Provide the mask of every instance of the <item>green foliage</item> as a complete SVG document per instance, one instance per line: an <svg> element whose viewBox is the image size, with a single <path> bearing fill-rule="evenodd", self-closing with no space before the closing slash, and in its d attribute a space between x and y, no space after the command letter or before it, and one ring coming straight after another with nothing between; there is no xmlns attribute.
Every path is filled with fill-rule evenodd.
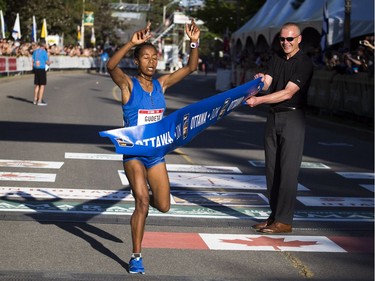
<svg viewBox="0 0 375 281"><path fill-rule="evenodd" d="M40 37L43 19L46 18L48 35L64 35L64 44L67 45L77 45L77 26L80 26L82 21L82 14L83 10L88 11L93 11L95 19L94 26L97 44L103 44L109 35L112 42L118 40L113 33L114 28L119 26L117 19L112 17L109 5L112 1L110 0L55 0L51 1L41 0L13 0L5 2L4 15L5 21L7 25L8 33L10 36L10 31L13 27L16 18L16 14L19 13L20 18L21 32L23 41L31 41L32 17L34 15L36 19L38 39ZM90 41L91 33L91 27L85 27L85 43L86 47L91 45ZM0 0L0 6L4 4L4 0Z"/></svg>
<svg viewBox="0 0 375 281"><path fill-rule="evenodd" d="M192 13L192 17L193 16L205 22L205 26L207 27L209 31L217 34L222 35L226 33L231 33L235 31L248 21L262 6L267 0L232 0L228 1L220 0L206 0L206 3L204 7Z"/></svg>
<svg viewBox="0 0 375 281"><path fill-rule="evenodd" d="M44 17L47 23L48 34L64 35L64 44L67 45L77 45L77 26L81 26L83 10L94 12L94 24L96 40L96 45L103 45L108 39L112 45L119 43L115 33L116 29L126 29L126 26L117 19L111 16L111 10L109 4L113 2L118 3L118 0L11 0L0 0L0 9L3 10L9 37L14 24L18 12L20 16L21 32L23 41L31 41L32 16L36 16L38 39L40 35ZM213 38L217 36L221 38L226 34L229 34L236 30L249 20L259 9L267 0L207 0L205 6L195 11L185 11L194 17L204 21L205 25L202 29L202 37L208 36L209 46L202 46L208 54L213 44L217 44ZM172 14L172 12L179 8L177 3L172 4L172 0L123 0L124 3L129 3L150 4L151 9L146 16L152 23L152 30L160 29L163 21L163 7L166 7L166 17ZM91 27L85 27L85 47L90 46Z"/></svg>
<svg viewBox="0 0 375 281"><path fill-rule="evenodd" d="M4 11L2 12L5 13L6 12L7 4L7 0L0 0L0 10Z"/></svg>

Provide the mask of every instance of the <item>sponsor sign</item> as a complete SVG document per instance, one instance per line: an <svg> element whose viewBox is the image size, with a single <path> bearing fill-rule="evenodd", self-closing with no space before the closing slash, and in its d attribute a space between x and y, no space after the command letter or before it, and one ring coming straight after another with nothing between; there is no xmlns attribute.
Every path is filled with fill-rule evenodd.
<svg viewBox="0 0 375 281"><path fill-rule="evenodd" d="M7 70L6 67L6 62L7 58L1 57L0 58L0 72L5 72Z"/></svg>
<svg viewBox="0 0 375 281"><path fill-rule="evenodd" d="M16 58L8 58L8 71L17 71L17 62Z"/></svg>

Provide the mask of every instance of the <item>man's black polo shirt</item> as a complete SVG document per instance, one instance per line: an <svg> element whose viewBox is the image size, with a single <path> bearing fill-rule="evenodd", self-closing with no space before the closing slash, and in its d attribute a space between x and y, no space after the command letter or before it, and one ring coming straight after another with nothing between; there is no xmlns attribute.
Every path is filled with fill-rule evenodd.
<svg viewBox="0 0 375 281"><path fill-rule="evenodd" d="M286 100L274 105L275 106L289 107L304 108L307 103L307 94L313 73L313 65L311 59L306 54L299 50L294 56L287 60L285 55L275 54L270 61L267 73L266 74L270 75L273 79L269 89L271 93L284 89L289 81L294 83L299 86L300 90L296 93L293 96L290 100Z"/></svg>

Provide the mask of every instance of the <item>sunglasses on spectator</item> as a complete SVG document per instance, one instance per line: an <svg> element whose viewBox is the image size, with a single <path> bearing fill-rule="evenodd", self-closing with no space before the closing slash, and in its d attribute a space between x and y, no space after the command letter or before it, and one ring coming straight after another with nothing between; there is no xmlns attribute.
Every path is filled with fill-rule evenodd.
<svg viewBox="0 0 375 281"><path fill-rule="evenodd" d="M279 37L279 40L282 42L286 41L285 40L289 42L291 42L296 38L299 36L299 35L295 37Z"/></svg>

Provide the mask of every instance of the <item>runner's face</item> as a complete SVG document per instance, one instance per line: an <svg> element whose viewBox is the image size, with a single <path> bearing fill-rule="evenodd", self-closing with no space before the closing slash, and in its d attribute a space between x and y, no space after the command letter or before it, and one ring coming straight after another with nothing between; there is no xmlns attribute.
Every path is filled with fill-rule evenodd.
<svg viewBox="0 0 375 281"><path fill-rule="evenodd" d="M148 46L141 48L138 60L139 64L139 70L144 74L148 76L152 76L155 73L158 61L158 55L154 47L149 46Z"/></svg>
<svg viewBox="0 0 375 281"><path fill-rule="evenodd" d="M301 36L297 27L293 26L286 26L281 30L280 35L280 42L281 46L284 51L285 54L290 57L297 53L299 49L299 44L301 41ZM293 40L288 42L287 38L293 38Z"/></svg>

